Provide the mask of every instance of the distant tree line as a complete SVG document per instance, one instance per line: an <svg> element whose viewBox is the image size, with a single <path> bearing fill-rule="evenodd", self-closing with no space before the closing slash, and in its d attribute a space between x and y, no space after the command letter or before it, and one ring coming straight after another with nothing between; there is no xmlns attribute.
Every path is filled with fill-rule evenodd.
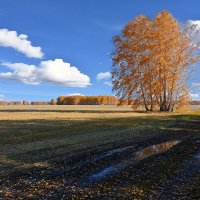
<svg viewBox="0 0 200 200"><path fill-rule="evenodd" d="M9 105L23 105L23 102L21 101L10 101L12 102L4 101L0 101L0 105L4 105L2 106Z"/></svg>
<svg viewBox="0 0 200 200"><path fill-rule="evenodd" d="M196 100L192 101L189 103L192 105L200 105L200 101Z"/></svg>
<svg viewBox="0 0 200 200"><path fill-rule="evenodd" d="M51 99L50 102L46 101L30 101L32 102L26 101L0 101L0 106L15 105L132 105L137 104L137 102L133 100L126 101L128 100L124 99L117 99L116 97L112 96L61 96L57 98L57 102L56 103L55 99ZM194 100L189 102L192 105L200 105L200 101L196 100Z"/></svg>
<svg viewBox="0 0 200 200"><path fill-rule="evenodd" d="M118 103L118 99L116 97L112 96L59 96L57 100L57 105L116 105Z"/></svg>
<svg viewBox="0 0 200 200"><path fill-rule="evenodd" d="M76 95L78 96L59 96L57 99L57 101L53 99L52 98L49 102L47 101L30 101L32 102L26 101L0 101L0 105L6 106L7 105L116 105L118 104L118 100L116 97L112 96L80 96Z"/></svg>
<svg viewBox="0 0 200 200"><path fill-rule="evenodd" d="M0 105L2 106L11 105L50 105L50 102L44 101L30 101L32 102L26 101L0 101Z"/></svg>
<svg viewBox="0 0 200 200"><path fill-rule="evenodd" d="M32 105L50 105L50 102L42 101L33 101L29 103Z"/></svg>

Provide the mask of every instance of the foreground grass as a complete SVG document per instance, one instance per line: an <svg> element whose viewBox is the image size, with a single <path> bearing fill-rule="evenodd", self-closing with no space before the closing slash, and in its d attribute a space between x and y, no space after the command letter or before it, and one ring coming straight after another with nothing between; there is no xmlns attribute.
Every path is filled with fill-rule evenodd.
<svg viewBox="0 0 200 200"><path fill-rule="evenodd" d="M174 176L176 171L187 161L194 152L198 151L199 145L195 142L200 140L200 131L199 127L200 115L199 111L184 114L172 113L140 113L132 112L131 107L97 106L25 106L23 107L4 107L0 108L0 182L1 187L0 191L0 200L2 194L4 199L70 199L72 196L75 199L86 199L90 196L91 198L99 196L99 199L130 199L130 197L137 199L141 199L146 195L147 197L162 194L162 190L159 190L160 183L165 189L165 181ZM156 155L142 161L136 166L131 166L126 170L118 175L87 188L74 187L74 183L83 177L85 173L89 174L99 170L106 166L112 165L113 163L131 156L130 152L119 154L109 158L98 162L94 160L95 156L116 148L130 145L134 147L133 152L151 145L173 140L177 140L181 141L180 145L165 153ZM196 176L191 187L195 191L195 195L199 195L199 177ZM83 167L79 168L79 163L86 161L90 164ZM192 193L188 199L193 199L194 194ZM70 171L64 171L69 167ZM53 175L49 180L49 174Z"/></svg>
<svg viewBox="0 0 200 200"><path fill-rule="evenodd" d="M0 153L0 170L7 171L41 165L46 165L49 161L53 162L59 159L65 159L69 156L83 151L86 149L90 149L102 146L116 145L129 142L140 141L150 138L163 133L165 129L175 124L179 121L190 120L200 115L199 113L182 115L178 114L174 114L156 113L152 114L148 113L133 113L130 107L99 106L44 106L26 107L2 107L0 111Z"/></svg>

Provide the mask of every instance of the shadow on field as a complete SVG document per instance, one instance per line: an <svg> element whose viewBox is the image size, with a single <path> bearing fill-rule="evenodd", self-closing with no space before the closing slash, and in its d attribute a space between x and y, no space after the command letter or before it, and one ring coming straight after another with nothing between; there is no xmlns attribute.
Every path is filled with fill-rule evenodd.
<svg viewBox="0 0 200 200"><path fill-rule="evenodd" d="M102 147L104 150L120 146L137 143L141 147L146 145L146 142L151 143L167 141L169 139L179 140L190 136L190 134L194 134L194 131L199 131L199 127L200 117L195 115L173 115L175 116L157 117L150 116L144 117L118 118L112 119L91 119L86 121L82 120L26 120L14 121L4 120L0 121L0 149L5 160L5 164L7 158L9 167L9 160L14 160L14 162L10 164L11 166L16 162L29 163L37 162L52 161L59 159L63 160L70 154L76 156L81 152L88 151L92 151L96 148Z"/></svg>
<svg viewBox="0 0 200 200"><path fill-rule="evenodd" d="M0 178L0 184L5 185L5 188L10 188L10 191L14 191L14 195L19 195L18 183L22 185L20 194L25 198L23 188L28 191L32 188L38 188L38 192L44 186L38 185L48 182L52 185L52 188L44 187L44 191L50 191L57 192L57 187L61 188L61 194L66 192L66 185L74 184L81 177L92 172L97 171L103 167L109 165L122 159L126 159L132 152L140 150L154 144L177 140L182 141L180 144L182 146L177 153L176 147L161 155L156 155L143 161L136 166L130 174L135 178L131 179L145 185L148 178L152 181L162 178L164 168L167 176L174 171L173 170L181 164L185 158L183 154L188 153L187 157L194 150L188 151L188 143L191 149L194 140L199 140L200 136L199 128L200 116L194 115L174 115L172 116L154 116L122 118L79 120L19 120L5 120L0 121L0 146L1 156L0 169L2 172ZM134 148L123 153L118 153L105 159L95 159L105 154L118 148L128 147L126 146L133 146ZM125 179L119 174L115 181L109 183L115 183L122 178L122 183L128 183L133 185L129 178ZM169 166L173 166L173 168L169 172ZM174 166L174 159L178 161ZM171 163L166 164L169 158ZM66 178L67 182L62 183ZM22 168L25 163L26 168ZM11 181L6 182L7 178ZM41 200L41 194L38 194ZM15 186L17 193L15 193Z"/></svg>

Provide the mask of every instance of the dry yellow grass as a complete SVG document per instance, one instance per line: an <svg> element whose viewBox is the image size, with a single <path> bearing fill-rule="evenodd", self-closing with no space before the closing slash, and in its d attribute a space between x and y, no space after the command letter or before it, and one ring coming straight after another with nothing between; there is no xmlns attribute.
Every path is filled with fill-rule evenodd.
<svg viewBox="0 0 200 200"><path fill-rule="evenodd" d="M48 106L0 106L0 120L19 120L42 119L53 119L60 120L58 119L66 120L70 119L71 120L84 120L88 119L121 118L134 117L145 116L149 116L150 114L149 113L133 112L132 108L129 106L123 106L119 107L115 106L103 106L105 105L97 106L64 106L50 105ZM151 115L156 116L161 116L172 115L175 113L158 113L160 112L156 113L151 114Z"/></svg>

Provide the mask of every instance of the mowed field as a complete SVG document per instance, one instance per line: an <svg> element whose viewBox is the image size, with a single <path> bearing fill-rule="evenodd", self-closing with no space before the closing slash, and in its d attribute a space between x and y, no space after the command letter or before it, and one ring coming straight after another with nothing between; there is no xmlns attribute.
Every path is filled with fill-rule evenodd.
<svg viewBox="0 0 200 200"><path fill-rule="evenodd" d="M173 165L175 170L193 154L200 147L195 147L187 150L184 145L188 145L192 144L200 139L200 107L193 105L190 113L155 113L133 112L131 107L125 106L121 107L111 106L1 106L0 111L0 184L2 184L2 189L0 189L0 199L30 198L37 199L54 199L59 198L70 199L71 197L81 199L85 195L91 194L91 199L93 194L86 189L76 190L69 189L62 192L63 184L69 184L73 185L73 180L78 179L86 174L91 172L87 171L81 174L76 173L76 164L87 159L89 163L93 157L103 152L107 152L113 149L125 147L129 145L134 146L134 151L139 150L148 146L155 144L173 140L178 140L183 141L184 155L178 163L174 161ZM43 188L42 192L38 189L41 185L33 186L38 190L32 190L32 184L24 186L23 191L14 187L16 183L12 180L24 179L24 174L34 171L35 174L42 170L44 175L47 170L58 168L66 167L71 166L75 171L70 171L71 179L66 181L66 172L57 174L57 178L62 176L62 180L55 180L58 182L52 186L50 196L49 196L49 188ZM138 198L144 195L149 195L154 189L150 190L146 184L140 185L140 190L134 188L135 194ZM106 165L104 159L103 163L95 164L95 167L91 167L90 171L99 169ZM110 163L121 155L117 155L113 158L109 158L106 163ZM107 195L110 191L101 190L105 191L101 193ZM163 174L157 177L159 181L162 179ZM60 193L56 192L60 186ZM65 182L63 183L63 176L65 176ZM178 154L173 154L175 159ZM132 190L129 194L134 195ZM51 183L55 182L54 178ZM123 194L122 190L119 195ZM160 173L164 173L161 169ZM91 191L95 191L93 187ZM113 195L117 195L116 191ZM70 196L66 197L67 193ZM148 179L152 180L152 177Z"/></svg>
<svg viewBox="0 0 200 200"><path fill-rule="evenodd" d="M0 136L1 168L11 169L16 166L26 166L46 160L53 159L58 155L65 153L66 154L73 153L74 150L79 150L83 148L90 148L96 146L114 142L116 143L122 140L134 139L134 137L143 136L147 136L155 133L151 130L162 126L165 122L167 123L171 115L163 113L150 114L144 113L136 113L132 111L131 107L126 106L122 107L110 106L8 106L0 107ZM164 120L159 120L161 116Z"/></svg>

